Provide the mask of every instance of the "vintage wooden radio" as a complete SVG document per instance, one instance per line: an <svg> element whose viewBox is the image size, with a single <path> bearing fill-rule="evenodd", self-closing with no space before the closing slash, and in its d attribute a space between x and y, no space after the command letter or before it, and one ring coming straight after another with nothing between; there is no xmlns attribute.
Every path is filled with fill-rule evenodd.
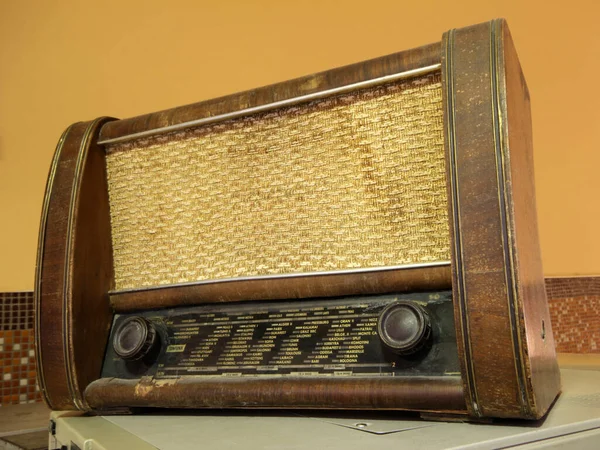
<svg viewBox="0 0 600 450"><path fill-rule="evenodd" d="M103 118L70 126L61 137L50 172L42 214L36 282L36 335L40 388L53 409L103 410L143 407L210 408L318 408L405 410L470 418L496 417L536 419L544 415L561 389L543 280L535 209L529 95L506 23L498 20L445 33L442 42L255 90L130 119Z"/></svg>

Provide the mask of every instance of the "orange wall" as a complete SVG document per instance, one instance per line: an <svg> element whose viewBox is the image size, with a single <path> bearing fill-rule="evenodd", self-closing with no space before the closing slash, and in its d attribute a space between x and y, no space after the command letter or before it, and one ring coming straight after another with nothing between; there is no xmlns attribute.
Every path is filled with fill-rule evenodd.
<svg viewBox="0 0 600 450"><path fill-rule="evenodd" d="M46 176L56 141L64 128L72 122L107 115L126 117L244 90L402 50L439 40L443 31L499 17L507 17L532 95L537 189L543 256L546 275L600 274L600 211L595 200L600 192L598 133L600 122L600 36L597 23L598 6L592 1L504 1L456 0L451 2L361 1L212 1L114 1L0 0L0 291L32 289L39 217Z"/></svg>

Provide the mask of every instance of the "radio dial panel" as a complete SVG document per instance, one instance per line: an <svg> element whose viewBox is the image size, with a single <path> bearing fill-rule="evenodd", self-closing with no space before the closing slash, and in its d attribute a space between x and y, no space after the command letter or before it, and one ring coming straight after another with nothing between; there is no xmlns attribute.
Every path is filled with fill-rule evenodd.
<svg viewBox="0 0 600 450"><path fill-rule="evenodd" d="M138 314L117 316L113 325L112 339L104 361L102 377L134 378L149 376L159 379L187 376L235 376L254 377L277 376L424 376L457 375L459 370L450 291L442 292L371 296L294 302L246 302L149 311Z"/></svg>

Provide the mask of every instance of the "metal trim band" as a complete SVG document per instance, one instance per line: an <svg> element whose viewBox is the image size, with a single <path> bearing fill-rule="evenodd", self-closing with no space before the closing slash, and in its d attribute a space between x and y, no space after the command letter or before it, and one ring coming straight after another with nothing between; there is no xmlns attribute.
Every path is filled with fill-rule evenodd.
<svg viewBox="0 0 600 450"><path fill-rule="evenodd" d="M261 280L312 277L313 276L323 276L346 275L400 270L421 269L419 268L450 266L451 261L441 261L437 262L408 264L393 266L372 267L355 269L339 270L316 272L308 272L280 274L252 276L206 280L188 282L184 283L160 285L110 291L108 295L115 295L138 292L142 292L179 287L183 287L222 283Z"/></svg>
<svg viewBox="0 0 600 450"><path fill-rule="evenodd" d="M178 124L131 134L115 138L102 140L97 143L100 145L109 145L128 141L146 137L214 123L250 115L257 113L294 105L324 98L330 96L370 87L416 76L427 74L441 69L441 63L420 68L350 84L288 99L218 115L207 117Z"/></svg>

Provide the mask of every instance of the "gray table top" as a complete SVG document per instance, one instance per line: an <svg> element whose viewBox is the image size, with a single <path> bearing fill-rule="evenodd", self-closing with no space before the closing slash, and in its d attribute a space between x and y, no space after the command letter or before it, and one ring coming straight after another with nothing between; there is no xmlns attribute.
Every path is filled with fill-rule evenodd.
<svg viewBox="0 0 600 450"><path fill-rule="evenodd" d="M319 448L352 450L370 447L380 449L489 449L519 447L524 448L600 448L600 371L562 369L563 392L546 418L540 422L500 421L490 424L449 423L412 419L397 413L373 414L355 412L326 414L252 411L236 413L205 412L94 417L64 417L57 422L60 430L61 420L68 421L71 428L93 424L102 425L100 435L107 435L107 425L133 439L123 448L131 448L133 442L139 442L137 448L158 448L163 450L208 448L213 449L315 449ZM114 448L115 443L102 445L102 436L91 436L98 444L92 448ZM94 435L94 427L88 429Z"/></svg>

